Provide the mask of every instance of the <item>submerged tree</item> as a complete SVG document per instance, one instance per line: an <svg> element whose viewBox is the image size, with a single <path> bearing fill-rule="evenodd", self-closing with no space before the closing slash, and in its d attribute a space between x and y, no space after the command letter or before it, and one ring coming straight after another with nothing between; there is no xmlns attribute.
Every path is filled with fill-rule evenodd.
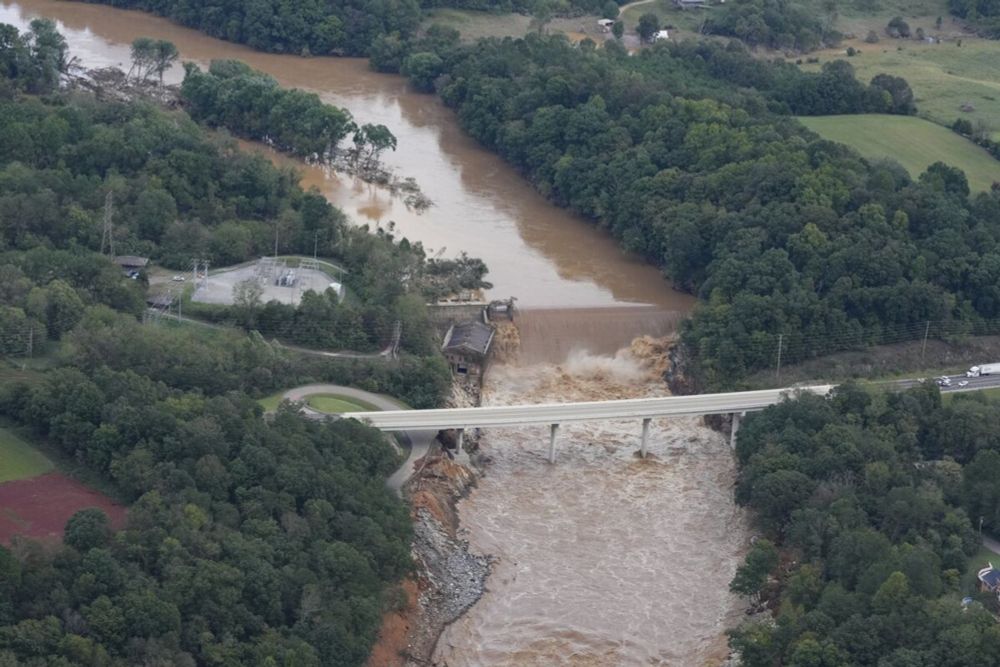
<svg viewBox="0 0 1000 667"><path fill-rule="evenodd" d="M129 72L129 76L134 75L139 82L145 82L155 74L158 78L161 85L163 81L163 75L179 57L179 52L177 48L172 42L164 40L156 40L146 37L141 37L134 40L131 47L132 66Z"/></svg>

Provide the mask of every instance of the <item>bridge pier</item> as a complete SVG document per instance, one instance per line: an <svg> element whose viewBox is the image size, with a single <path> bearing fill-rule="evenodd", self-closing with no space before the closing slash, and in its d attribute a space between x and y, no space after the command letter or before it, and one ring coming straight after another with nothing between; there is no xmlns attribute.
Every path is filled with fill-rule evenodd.
<svg viewBox="0 0 1000 667"><path fill-rule="evenodd" d="M554 464L555 460L555 444L560 424L555 423L550 425L550 435L548 455L549 464Z"/></svg>
<svg viewBox="0 0 1000 667"><path fill-rule="evenodd" d="M740 425L741 418L746 414L745 412L735 413L731 413L731 428L730 445L731 449L735 449L736 438Z"/></svg>
<svg viewBox="0 0 1000 667"><path fill-rule="evenodd" d="M463 449L464 437L464 428L457 429L456 453L460 453Z"/></svg>
<svg viewBox="0 0 1000 667"><path fill-rule="evenodd" d="M642 422L642 429L640 449L640 455L642 459L646 458L647 452L648 437L651 418L644 418Z"/></svg>

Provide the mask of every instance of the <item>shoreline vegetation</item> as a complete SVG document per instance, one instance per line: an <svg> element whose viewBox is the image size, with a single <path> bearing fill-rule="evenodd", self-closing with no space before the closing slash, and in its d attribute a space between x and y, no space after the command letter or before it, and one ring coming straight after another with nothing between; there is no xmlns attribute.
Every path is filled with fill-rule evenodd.
<svg viewBox="0 0 1000 667"><path fill-rule="evenodd" d="M281 408L267 421L254 398L288 382L333 381L398 395L417 408L440 404L450 380L422 305L429 294L453 283L478 288L486 267L472 259L436 264L415 244L348 226L342 213L317 193L302 191L294 174L219 141L183 114L158 107L58 89L69 62L68 46L51 21L35 20L28 33L0 25L0 355L31 359L32 373L14 371L0 387L0 415L102 479L129 505L129 522L121 529L97 508L76 512L65 525L63 542L44 549L27 539L0 551L0 661L201 664L220 661L241 664L357 665L368 655L388 588L412 570L407 510L385 486L386 476L398 466L398 455L379 432L354 422L313 423ZM293 314L303 322L347 321L350 335L375 335L402 319L400 357L391 365L297 357L250 335L141 324L147 285L143 275L130 280L108 256L145 255L176 271L185 271L194 255L214 264L238 264L274 248L277 228L281 254L320 253L341 265L354 298L347 305L312 299L317 308ZM237 309L250 325L263 305L250 300Z"/></svg>
<svg viewBox="0 0 1000 667"><path fill-rule="evenodd" d="M302 159L307 164L357 178L364 182L381 187L394 197L400 197L407 207L422 213L433 206L433 201L423 193L416 179L410 176L401 176L386 166L365 148L364 142L356 143L345 150L326 150L322 156L317 153L301 153L280 145L269 136L254 136L233 127L225 126L233 135L251 141L255 141L278 152ZM165 85L153 80L141 80L133 78L120 68L110 67L91 69L75 66L65 76L68 87L87 91L100 99L122 103L146 100L168 109L184 108L189 111L190 104L183 96L183 85Z"/></svg>

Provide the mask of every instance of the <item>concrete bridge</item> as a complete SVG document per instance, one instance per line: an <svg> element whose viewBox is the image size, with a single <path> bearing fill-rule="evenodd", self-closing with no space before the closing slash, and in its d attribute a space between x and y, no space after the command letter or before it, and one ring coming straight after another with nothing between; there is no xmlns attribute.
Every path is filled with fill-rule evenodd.
<svg viewBox="0 0 1000 667"><path fill-rule="evenodd" d="M819 385L805 387L683 396L587 402L466 408L343 413L342 417L361 420L382 431L436 431L444 429L458 429L460 446L466 428L506 427L530 424L548 424L550 429L548 456L550 462L554 462L556 442L560 425L565 422L580 421L635 419L641 421L640 453L645 458L650 423L653 418L718 414L733 414L730 440L733 445L741 416L750 411L761 410L782 400L785 395L798 391L825 395L836 385Z"/></svg>

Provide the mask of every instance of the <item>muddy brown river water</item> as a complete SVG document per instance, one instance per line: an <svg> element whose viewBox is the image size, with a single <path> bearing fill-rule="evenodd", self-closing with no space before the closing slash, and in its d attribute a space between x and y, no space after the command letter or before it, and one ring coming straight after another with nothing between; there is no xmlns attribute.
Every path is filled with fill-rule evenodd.
<svg viewBox="0 0 1000 667"><path fill-rule="evenodd" d="M178 45L182 59L205 65L212 59L237 58L275 77L282 85L315 91L327 102L349 109L357 120L386 124L398 138L399 149L383 159L400 177L413 176L435 205L423 214L407 210L401 199L357 180L303 166L303 184L317 186L355 221L375 225L395 222L398 232L447 257L464 251L488 262L494 297L517 296L521 306L572 307L643 303L671 310L690 310L693 298L672 290L655 268L622 252L611 238L583 220L548 203L510 167L462 133L451 112L433 96L413 93L402 78L373 73L363 59L303 58L262 53L208 37L147 14L63 0L0 0L0 21L26 29L31 19L44 15L57 21L72 51L85 67L129 66L129 45L138 35L167 39ZM165 79L177 83L184 72L178 64Z"/></svg>
<svg viewBox="0 0 1000 667"><path fill-rule="evenodd" d="M443 665L715 665L726 655L724 631L738 621L741 605L727 590L747 540L746 521L731 499L735 467L724 438L691 419L654 422L648 461L636 460L638 423L597 423L563 427L555 467L544 462L545 432L536 428L496 430L483 434L482 449L493 459L477 489L458 508L471 549L497 557L485 597L442 635L434 661ZM491 404L626 398L663 395L662 348L634 336L668 334L695 303L691 297L672 290L656 269L622 252L612 239L588 223L546 202L510 167L463 134L452 113L431 96L412 93L401 78L372 73L363 59L311 59L263 54L201 35L150 15L75 2L51 0L0 0L0 21L24 28L38 15L54 19L84 67L128 66L130 42L141 35L170 40L178 46L182 59L205 64L213 58L238 58L274 76L282 85L313 90L330 103L347 108L360 121L386 124L398 138L399 149L384 160L400 177L413 176L435 205L419 215L382 189L272 154L272 160L301 168L305 186L315 185L358 224L395 225L397 232L447 257L465 251L488 262L494 297L518 296L520 307L535 308L522 319L522 359L496 365L488 376L483 399ZM178 82L183 72L177 66L166 79Z"/></svg>

